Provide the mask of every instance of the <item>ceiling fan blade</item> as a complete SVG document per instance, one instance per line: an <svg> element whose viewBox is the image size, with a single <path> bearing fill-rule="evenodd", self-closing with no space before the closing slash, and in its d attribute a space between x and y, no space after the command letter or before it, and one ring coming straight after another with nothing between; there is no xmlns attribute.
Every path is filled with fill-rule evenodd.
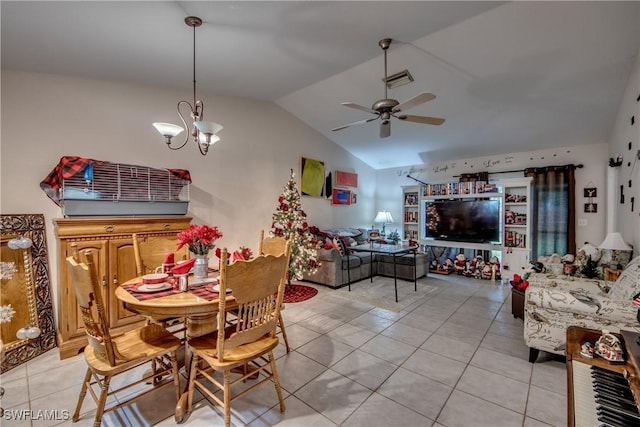
<svg viewBox="0 0 640 427"><path fill-rule="evenodd" d="M340 104L342 105L351 108L352 108L372 113L378 115L379 113L371 108L359 105L352 102L344 102Z"/></svg>
<svg viewBox="0 0 640 427"><path fill-rule="evenodd" d="M344 129L351 126L365 123L370 122L377 119L377 117L373 117L373 118L362 120L348 124L334 128L332 131L336 131Z"/></svg>
<svg viewBox="0 0 640 427"><path fill-rule="evenodd" d="M393 108L393 113L398 112L409 109L416 106L421 104L432 100L436 98L435 94L427 93L422 93L418 95L403 102L399 104Z"/></svg>
<svg viewBox="0 0 640 427"><path fill-rule="evenodd" d="M434 125L440 125L445 122L445 118L439 118L423 116L411 115L402 115L398 116L394 116L401 120L419 123Z"/></svg>
<svg viewBox="0 0 640 427"><path fill-rule="evenodd" d="M380 138L385 138L390 136L391 133L390 126L391 128L390 121L385 121L387 122L381 122L380 129Z"/></svg>

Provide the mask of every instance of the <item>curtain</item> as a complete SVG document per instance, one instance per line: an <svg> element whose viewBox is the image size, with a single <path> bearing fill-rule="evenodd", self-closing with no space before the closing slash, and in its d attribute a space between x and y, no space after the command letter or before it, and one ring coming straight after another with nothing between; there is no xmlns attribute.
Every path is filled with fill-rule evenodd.
<svg viewBox="0 0 640 427"><path fill-rule="evenodd" d="M539 168L530 168L525 170L525 176L533 177L532 184L533 205L532 232L531 244L533 259L555 253L562 255L569 253L576 254L575 231L575 165L570 165Z"/></svg>

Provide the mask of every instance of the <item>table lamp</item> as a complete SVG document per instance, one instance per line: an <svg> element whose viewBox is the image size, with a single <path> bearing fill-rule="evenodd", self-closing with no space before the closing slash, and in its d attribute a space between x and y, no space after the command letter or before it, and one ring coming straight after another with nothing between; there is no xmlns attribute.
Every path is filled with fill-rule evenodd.
<svg viewBox="0 0 640 427"><path fill-rule="evenodd" d="M386 237L385 230L385 228L386 224L394 222L390 212L386 211L383 210L378 212L374 220L374 223L378 224L382 224L381 236Z"/></svg>
<svg viewBox="0 0 640 427"><path fill-rule="evenodd" d="M608 260L610 264L611 268L621 268L617 261L614 261L614 251L631 251L632 249L624 240L620 232L609 232L603 242L599 245L599 249L607 251L609 256ZM600 262L604 262L604 260Z"/></svg>

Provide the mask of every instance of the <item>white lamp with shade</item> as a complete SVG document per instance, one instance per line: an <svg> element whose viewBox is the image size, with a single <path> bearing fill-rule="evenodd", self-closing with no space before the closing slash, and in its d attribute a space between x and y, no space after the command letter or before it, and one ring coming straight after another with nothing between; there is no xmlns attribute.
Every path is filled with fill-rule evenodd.
<svg viewBox="0 0 640 427"><path fill-rule="evenodd" d="M609 232L602 243L599 245L599 249L604 250L603 255L608 252L608 258L604 259L609 261L610 264L616 264L611 266L616 268L620 267L616 261L614 261L614 251L632 251L632 247L625 242L620 232Z"/></svg>
<svg viewBox="0 0 640 427"><path fill-rule="evenodd" d="M385 232L385 228L386 224L389 224L394 222L394 221L390 213L391 212L385 211L384 210L378 212L374 220L374 223L378 224L382 224L382 229L381 233L383 237L386 236Z"/></svg>

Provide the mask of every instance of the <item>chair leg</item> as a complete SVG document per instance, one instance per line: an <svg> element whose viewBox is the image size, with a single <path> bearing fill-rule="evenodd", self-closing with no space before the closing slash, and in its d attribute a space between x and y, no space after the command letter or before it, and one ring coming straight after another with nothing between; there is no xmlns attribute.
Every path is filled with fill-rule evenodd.
<svg viewBox="0 0 640 427"><path fill-rule="evenodd" d="M288 353L290 352L290 348L288 340L284 323L282 316L280 312L278 319L278 326L279 326L282 333L282 334L286 349L287 354Z"/></svg>
<svg viewBox="0 0 640 427"><path fill-rule="evenodd" d="M535 363L537 359L539 354L539 350L534 348L529 347L529 362L531 363Z"/></svg>
<svg viewBox="0 0 640 427"><path fill-rule="evenodd" d="M224 384L223 397L224 415L224 419L225 427L230 427L231 422L230 421L230 402L231 398L230 393L231 393L230 382L230 370L226 368L223 372Z"/></svg>
<svg viewBox="0 0 640 427"><path fill-rule="evenodd" d="M278 398L279 399L280 411L283 412L285 411L285 404L283 399L281 387L273 353L274 352L269 352L268 355L270 367L272 372L273 380Z"/></svg>
<svg viewBox="0 0 640 427"><path fill-rule="evenodd" d="M179 400L181 396L180 389L179 372L179 369L177 357L177 352L172 352L171 355L172 372L174 380L174 384L176 396L176 401L180 401Z"/></svg>
<svg viewBox="0 0 640 427"><path fill-rule="evenodd" d="M81 408L84 400L86 396L88 384L90 383L91 377L91 370L87 369L82 385L78 400L75 411L72 418L72 422L77 422L79 419Z"/></svg>
<svg viewBox="0 0 640 427"><path fill-rule="evenodd" d="M101 391L98 402L97 403L95 419L94 423L94 427L101 427L101 421L104 411L107 397L109 392L109 388L111 376L105 376L101 382L99 383Z"/></svg>
<svg viewBox="0 0 640 427"><path fill-rule="evenodd" d="M194 388L195 388L195 382L197 374L198 357L195 353L192 355L191 364L189 377L188 392L187 390L188 395L187 400L188 400L187 407L187 413L191 413L192 409Z"/></svg>

